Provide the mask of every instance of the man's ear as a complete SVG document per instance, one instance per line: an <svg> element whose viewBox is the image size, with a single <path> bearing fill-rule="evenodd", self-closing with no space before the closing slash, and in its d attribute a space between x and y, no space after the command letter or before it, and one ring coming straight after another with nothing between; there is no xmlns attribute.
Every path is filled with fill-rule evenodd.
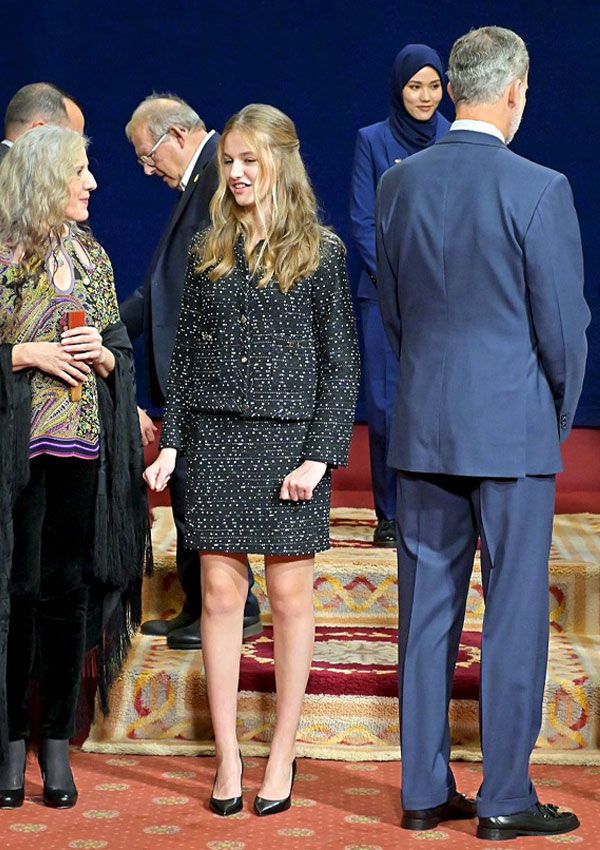
<svg viewBox="0 0 600 850"><path fill-rule="evenodd" d="M450 98L455 105L455 99L453 93L452 84L448 81L447 88L447 92Z"/></svg>
<svg viewBox="0 0 600 850"><path fill-rule="evenodd" d="M506 92L507 104L509 107L513 108L520 103L520 91L523 84L522 80L517 78L512 81L507 88Z"/></svg>
<svg viewBox="0 0 600 850"><path fill-rule="evenodd" d="M187 131L175 126L171 127L169 131L178 144L180 148L184 148L187 134Z"/></svg>

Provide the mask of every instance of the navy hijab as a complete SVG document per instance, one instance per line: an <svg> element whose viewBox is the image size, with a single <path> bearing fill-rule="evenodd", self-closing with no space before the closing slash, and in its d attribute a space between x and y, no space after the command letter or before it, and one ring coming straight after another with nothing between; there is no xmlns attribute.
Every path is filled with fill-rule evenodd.
<svg viewBox="0 0 600 850"><path fill-rule="evenodd" d="M409 44L400 51L395 59L392 71L390 127L395 138L406 151L410 155L432 145L436 139L437 121L437 109L429 120L422 121L416 119L409 114L404 105L402 94L403 88L414 75L426 66L432 67L439 75L442 85L444 80L444 72L439 54L433 49L423 44Z"/></svg>

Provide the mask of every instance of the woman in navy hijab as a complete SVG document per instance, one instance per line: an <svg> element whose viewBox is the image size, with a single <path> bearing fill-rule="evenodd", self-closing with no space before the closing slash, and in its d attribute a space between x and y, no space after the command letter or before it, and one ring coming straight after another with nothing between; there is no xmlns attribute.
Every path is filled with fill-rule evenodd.
<svg viewBox="0 0 600 850"><path fill-rule="evenodd" d="M374 543L380 546L395 547L396 475L386 464L391 418L397 378L397 361L390 347L383 327L377 298L374 211L377 184L384 171L409 156L432 145L446 134L451 124L437 111L443 92L444 71L438 52L423 44L409 44L397 55L392 70L390 115L385 120L358 130L351 185L351 218L352 232L363 262L357 293L361 309L364 347L363 358L373 494L378 523L374 535Z"/></svg>

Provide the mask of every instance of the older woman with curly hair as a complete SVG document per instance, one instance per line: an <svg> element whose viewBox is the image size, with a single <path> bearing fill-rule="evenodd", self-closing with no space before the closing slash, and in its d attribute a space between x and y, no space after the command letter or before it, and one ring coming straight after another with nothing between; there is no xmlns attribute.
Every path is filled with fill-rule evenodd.
<svg viewBox="0 0 600 850"><path fill-rule="evenodd" d="M161 491L171 473L177 452L183 449L189 464L186 512L186 545L201 552L203 602L202 643L218 768L210 804L219 815L230 815L241 809L241 764L236 737L236 708L244 602L247 592L246 553L264 554L267 589L273 618L275 675L277 695L276 721L265 777L254 806L256 814L269 815L289 808L295 768L295 742L312 656L314 636L313 589L314 553L329 548L330 469L347 461L358 379L358 357L354 316L347 282L344 243L318 221L315 198L301 158L294 123L274 107L253 103L232 117L225 127L217 149L220 181L211 205L212 227L195 239L191 251L167 395L167 407L159 458L145 473L150 486Z"/></svg>
<svg viewBox="0 0 600 850"><path fill-rule="evenodd" d="M44 782L44 803L61 809L75 805L77 794L69 763L69 739L74 732L84 650L103 632L98 654L101 685L105 686L118 665L133 625L140 619L138 594L147 518L141 486L141 457L130 343L120 321L109 258L86 227L90 194L97 187L86 156L87 140L70 129L47 125L25 133L8 152L0 169L0 673L5 664L6 694L0 694L0 743L4 757L0 770L0 808L12 808L23 804L26 742L29 735L28 684L33 675L39 682L42 730L39 760Z"/></svg>

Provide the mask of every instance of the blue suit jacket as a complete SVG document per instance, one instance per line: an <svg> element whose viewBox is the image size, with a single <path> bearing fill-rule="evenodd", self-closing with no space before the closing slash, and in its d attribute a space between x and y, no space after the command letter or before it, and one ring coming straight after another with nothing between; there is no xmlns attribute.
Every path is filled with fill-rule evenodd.
<svg viewBox="0 0 600 850"><path fill-rule="evenodd" d="M495 477L553 473L561 469L559 442L570 430L581 389L586 357L585 329L591 317L583 296L583 267L579 229L569 184L563 175L518 156L492 135L468 131L452 131L439 143L386 172L379 187L377 209L377 274L383 319L394 350L400 356L400 372L388 461L395 468L416 472Z"/></svg>
<svg viewBox="0 0 600 850"><path fill-rule="evenodd" d="M357 136L351 183L351 193L350 212L352 233L363 263L357 291L358 297L377 300L377 290L369 274L376 275L375 216L376 187L384 172L398 160L404 160L408 155L406 151L393 136L388 119L360 129ZM451 124L438 112L436 116L437 120L436 141L440 140L447 132Z"/></svg>
<svg viewBox="0 0 600 850"><path fill-rule="evenodd" d="M121 317L132 340L143 334L145 343L151 398L154 405L163 408L180 310L189 249L194 234L210 224L209 204L218 184L218 177L215 157L219 136L216 132L206 143L197 161L185 190L178 199L153 256L144 285L138 288L120 307Z"/></svg>

